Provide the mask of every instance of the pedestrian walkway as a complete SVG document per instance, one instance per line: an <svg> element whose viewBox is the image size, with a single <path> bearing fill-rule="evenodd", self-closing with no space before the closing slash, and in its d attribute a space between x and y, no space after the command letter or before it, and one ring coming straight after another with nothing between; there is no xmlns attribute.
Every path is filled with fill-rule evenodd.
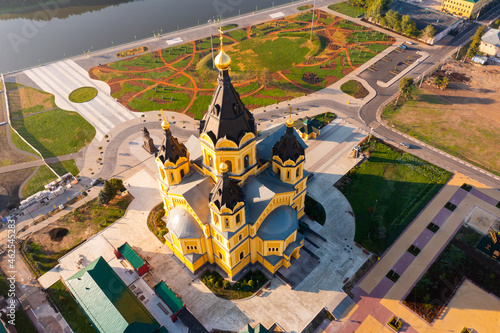
<svg viewBox="0 0 500 333"><path fill-rule="evenodd" d="M106 133L118 124L133 119L138 118L139 114L130 111L123 106L110 96L110 88L106 83L96 80L91 79L86 71L72 60L65 60L29 69L23 72L43 90L51 93L55 95L55 101L57 106L63 109L71 111L76 111L79 113L96 128L96 139L100 141ZM86 86L97 88L98 92L96 97L90 101L82 103L74 103L69 101L68 96L75 89Z"/></svg>
<svg viewBox="0 0 500 333"><path fill-rule="evenodd" d="M468 307L468 311L452 308L451 304L458 304L454 297L450 302L448 310L431 324L428 323L408 309L402 302L408 293L430 266L462 225L468 213L475 207L479 207L487 211L495 211L498 215L498 209L493 205L500 200L500 193L472 180L460 174L456 174L385 253L381 259L352 290L356 304L345 317L338 321L331 323L325 332L373 332L373 327L385 327L392 316L401 317L406 324L406 332L430 332L436 330L445 329L458 332L472 322L480 322L482 324L474 327L477 331L481 327L487 331L491 331L495 325L494 321L490 320L491 314L484 306ZM491 311L496 314L493 319L500 320L500 301L476 287L472 287L464 284L465 290L478 289L491 304ZM386 275L391 269L401 276L395 283L388 279ZM413 256L406 250L413 244L422 250L417 256ZM426 228L430 221L440 227L438 231L434 233ZM469 192L459 188L464 182L473 185L474 189ZM458 206L453 212L443 207L448 201ZM478 321L477 317L485 318L482 321ZM453 311L453 315L448 314Z"/></svg>

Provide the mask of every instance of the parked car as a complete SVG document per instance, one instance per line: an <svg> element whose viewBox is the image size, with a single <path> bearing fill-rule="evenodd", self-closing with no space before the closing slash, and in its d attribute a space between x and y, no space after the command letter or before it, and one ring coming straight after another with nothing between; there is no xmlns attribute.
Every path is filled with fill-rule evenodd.
<svg viewBox="0 0 500 333"><path fill-rule="evenodd" d="M400 144L405 147L409 149L412 147L411 144L403 142L400 143Z"/></svg>
<svg viewBox="0 0 500 333"><path fill-rule="evenodd" d="M102 178L98 178L91 181L91 186L95 186L100 184L102 182Z"/></svg>
<svg viewBox="0 0 500 333"><path fill-rule="evenodd" d="M408 40L408 41L405 42L406 44L413 45L413 42L412 42Z"/></svg>

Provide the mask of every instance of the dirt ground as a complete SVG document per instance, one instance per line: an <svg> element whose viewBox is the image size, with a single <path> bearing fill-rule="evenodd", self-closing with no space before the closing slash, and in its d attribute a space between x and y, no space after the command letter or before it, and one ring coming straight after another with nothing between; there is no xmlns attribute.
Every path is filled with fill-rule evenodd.
<svg viewBox="0 0 500 333"><path fill-rule="evenodd" d="M424 82L420 93L415 100L407 102L397 111L388 117L397 128L450 153L478 164L489 170L500 174L500 142L498 134L500 130L500 66L482 66L452 61L444 65L442 69L438 74L447 76L451 80L448 88L444 90L434 87L431 78Z"/></svg>

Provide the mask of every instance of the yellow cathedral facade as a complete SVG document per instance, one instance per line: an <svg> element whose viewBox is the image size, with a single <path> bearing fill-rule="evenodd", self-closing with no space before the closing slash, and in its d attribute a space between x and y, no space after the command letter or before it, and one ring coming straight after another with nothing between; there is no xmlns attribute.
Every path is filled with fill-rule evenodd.
<svg viewBox="0 0 500 333"><path fill-rule="evenodd" d="M198 138L193 136L183 145L173 136L166 121L162 122L164 137L156 157L159 174L158 181L163 200L168 231L165 237L166 243L180 261L194 273L209 265L217 265L232 279L236 279L249 267L260 264L273 274L282 266L289 268L292 258L299 259L300 249L304 244L303 236L298 232L298 220L304 213L307 173L304 169L306 145L293 128L294 123L291 118L273 134L257 142L256 124L253 116L246 108L232 84L229 73L230 57L223 51L221 38L221 49L214 61L219 70L218 84L208 109L200 123L200 133Z"/></svg>

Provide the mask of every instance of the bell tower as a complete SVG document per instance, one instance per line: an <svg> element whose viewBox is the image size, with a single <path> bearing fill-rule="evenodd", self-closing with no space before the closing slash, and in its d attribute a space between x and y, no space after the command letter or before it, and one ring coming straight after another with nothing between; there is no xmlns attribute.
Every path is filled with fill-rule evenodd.
<svg viewBox="0 0 500 333"><path fill-rule="evenodd" d="M240 181L245 180L248 176L256 173L257 169L256 136L256 129L254 117L242 102L239 95L233 87L229 73L229 67L232 60L223 48L222 30L219 28L221 43L220 51L214 61L216 66L219 70L218 84L206 114L200 122L200 139L202 151L202 161L205 174L209 175L215 180L217 175L221 173L219 166L223 163L227 165L229 177Z"/></svg>

